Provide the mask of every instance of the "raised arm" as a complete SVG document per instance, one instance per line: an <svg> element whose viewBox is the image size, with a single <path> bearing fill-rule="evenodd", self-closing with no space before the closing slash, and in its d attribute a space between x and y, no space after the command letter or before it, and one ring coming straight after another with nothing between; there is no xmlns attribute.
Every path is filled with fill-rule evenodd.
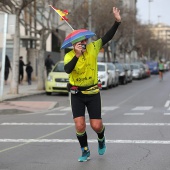
<svg viewBox="0 0 170 170"><path fill-rule="evenodd" d="M112 26L110 30L108 30L108 31L102 38L102 44L103 46L112 39L115 34L117 30L119 25L120 25L121 21L120 10L118 8L114 7L113 8L113 12L115 20L115 22L113 26Z"/></svg>

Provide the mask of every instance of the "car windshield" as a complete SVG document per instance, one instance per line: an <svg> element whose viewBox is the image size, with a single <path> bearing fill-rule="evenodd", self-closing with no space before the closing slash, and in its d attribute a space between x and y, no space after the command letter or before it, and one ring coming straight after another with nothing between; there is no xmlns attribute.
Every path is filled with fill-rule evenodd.
<svg viewBox="0 0 170 170"><path fill-rule="evenodd" d="M105 71L105 66L103 65L98 65L98 71Z"/></svg>
<svg viewBox="0 0 170 170"><path fill-rule="evenodd" d="M58 63L54 69L53 72L65 72L64 67L64 63Z"/></svg>

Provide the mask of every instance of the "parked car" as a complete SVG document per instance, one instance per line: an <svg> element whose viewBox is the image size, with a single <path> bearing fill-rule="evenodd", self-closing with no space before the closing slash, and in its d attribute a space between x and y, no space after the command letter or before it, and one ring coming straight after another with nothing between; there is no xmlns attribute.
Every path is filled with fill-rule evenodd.
<svg viewBox="0 0 170 170"><path fill-rule="evenodd" d="M45 90L47 95L51 95L53 92L62 93L68 93L67 88L67 84L69 80L68 79L68 74L65 72L64 67L64 61L61 61L57 62L52 70L49 74L46 80L45 85Z"/></svg>
<svg viewBox="0 0 170 170"><path fill-rule="evenodd" d="M102 88L108 89L108 88L112 86L112 80L113 82L112 78L113 80L111 72L109 72L108 65L107 63L99 62L98 63L98 80L99 78L102 84Z"/></svg>
<svg viewBox="0 0 170 170"><path fill-rule="evenodd" d="M133 71L132 75L133 79L141 79L142 77L142 69L139 64L131 63L131 67Z"/></svg>
<svg viewBox="0 0 170 170"><path fill-rule="evenodd" d="M115 65L117 70L119 70L119 84L127 84L128 77L127 76L127 71L122 63L118 63L116 62L114 63Z"/></svg>
<svg viewBox="0 0 170 170"><path fill-rule="evenodd" d="M146 75L146 77L150 77L151 73L148 65L146 64L144 64Z"/></svg>
<svg viewBox="0 0 170 170"><path fill-rule="evenodd" d="M151 74L158 74L159 73L158 62L152 61L150 62L146 62L146 63L149 67Z"/></svg>
<svg viewBox="0 0 170 170"><path fill-rule="evenodd" d="M126 71L127 69L127 80L128 82L132 82L133 78L133 70L130 65L131 64L125 63L124 65Z"/></svg>
<svg viewBox="0 0 170 170"><path fill-rule="evenodd" d="M118 70L117 70L115 65L112 63L107 63L108 67L108 72L111 73L112 77L112 86L114 87L119 85L119 74Z"/></svg>

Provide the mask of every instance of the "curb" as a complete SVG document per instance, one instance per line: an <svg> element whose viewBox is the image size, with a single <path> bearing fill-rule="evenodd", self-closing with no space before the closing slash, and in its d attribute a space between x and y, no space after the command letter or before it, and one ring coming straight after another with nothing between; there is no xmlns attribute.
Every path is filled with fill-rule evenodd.
<svg viewBox="0 0 170 170"><path fill-rule="evenodd" d="M38 95L45 94L45 90L44 92L40 92L28 94L18 94L18 96L6 96L3 98L2 96L2 101L0 101L0 102L7 101L15 100L15 99L28 97L31 96ZM6 98L5 99L5 97L6 97Z"/></svg>

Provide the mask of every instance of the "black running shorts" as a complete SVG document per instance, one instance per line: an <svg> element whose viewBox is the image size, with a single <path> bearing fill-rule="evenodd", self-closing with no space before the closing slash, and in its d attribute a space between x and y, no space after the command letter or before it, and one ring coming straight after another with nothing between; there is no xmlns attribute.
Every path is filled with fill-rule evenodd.
<svg viewBox="0 0 170 170"><path fill-rule="evenodd" d="M73 118L79 117L83 116L84 118L85 114L85 109L87 106L87 111L89 115L89 118L92 119L101 119L101 101L100 92L96 94L85 94L79 93L75 94L71 94L71 105L73 114Z"/></svg>

